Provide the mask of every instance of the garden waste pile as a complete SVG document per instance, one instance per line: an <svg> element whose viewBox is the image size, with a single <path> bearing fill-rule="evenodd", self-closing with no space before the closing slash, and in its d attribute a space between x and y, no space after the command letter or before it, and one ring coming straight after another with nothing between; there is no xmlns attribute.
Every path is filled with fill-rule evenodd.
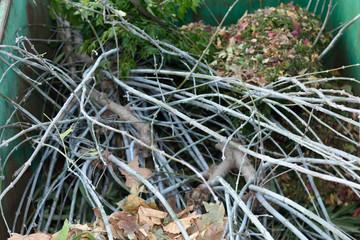
<svg viewBox="0 0 360 240"><path fill-rule="evenodd" d="M332 36L326 32L319 17L291 3L244 13L235 25L214 27L197 22L177 27L188 10L196 11L200 1L71 1L53 0L50 13L58 24L55 51L48 54L26 51L33 43L25 37L18 38L18 46L9 48L12 52L0 51L10 59L8 63L30 86L25 98L35 93L44 98L46 109L42 117L37 117L14 100L1 96L32 124L17 123L24 131L2 142L0 147L6 147L16 138L29 134L24 143L31 143L34 150L24 166L14 173L13 185L4 187L0 199L15 185L22 183L26 186L14 223L7 223L10 239L57 239L248 239L256 237L263 239L287 238L312 239L349 239L360 232L358 224L360 179L359 136L359 98L352 93L357 80L339 76L339 70L357 65L325 70L319 56L331 44ZM29 180L24 181L24 174L37 157L41 158ZM24 63L34 74L28 77L16 63Z"/></svg>

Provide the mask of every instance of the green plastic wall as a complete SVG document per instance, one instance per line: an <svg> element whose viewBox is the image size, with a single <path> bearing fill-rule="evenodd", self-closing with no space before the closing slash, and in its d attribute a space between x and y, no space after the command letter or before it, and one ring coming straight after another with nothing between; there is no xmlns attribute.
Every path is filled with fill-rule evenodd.
<svg viewBox="0 0 360 240"><path fill-rule="evenodd" d="M50 21L48 14L47 0L0 0L0 45L16 45L16 40L17 36L24 36L38 38L49 36L49 32L44 27L40 28L37 24L43 24ZM19 141L11 143L8 147L0 149L0 191L10 184L13 174L27 159L30 155L31 151L30 146L21 145L4 164L9 151L25 139L19 139ZM8 66L0 59L0 92L7 97L19 102L18 96L23 96L28 86L24 82L14 71L8 70ZM5 197L1 202L2 208L7 221L11 230L12 224L18 204L27 183L26 178L31 173L31 169L27 174ZM0 126L4 126L7 122L14 109L11 105L10 105L0 96ZM27 109L31 109L31 112L36 112L41 109L39 105L43 104L40 98L33 97L23 106ZM0 141L7 139L15 134L22 129L16 128L8 128L4 131L0 128ZM0 216L0 239L6 239L9 237L5 223ZM21 120L21 115L16 115L10 120L17 121ZM27 73L31 72L23 65L21 69ZM7 59L1 53L0 57ZM6 50L6 48L1 47L1 50Z"/></svg>

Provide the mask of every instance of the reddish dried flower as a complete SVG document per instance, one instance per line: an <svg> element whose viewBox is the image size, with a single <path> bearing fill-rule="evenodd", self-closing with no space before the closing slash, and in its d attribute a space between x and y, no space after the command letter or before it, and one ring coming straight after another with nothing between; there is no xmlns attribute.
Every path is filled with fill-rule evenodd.
<svg viewBox="0 0 360 240"><path fill-rule="evenodd" d="M307 39L304 40L304 45L309 45L307 44L311 45L311 41L310 41Z"/></svg>
<svg viewBox="0 0 360 240"><path fill-rule="evenodd" d="M291 34L294 36L298 36L300 34L301 30L301 24L299 24L298 28L292 31Z"/></svg>
<svg viewBox="0 0 360 240"><path fill-rule="evenodd" d="M293 7L293 3L294 4L292 0L291 2L286 5L286 7L290 8Z"/></svg>
<svg viewBox="0 0 360 240"><path fill-rule="evenodd" d="M271 37L275 37L276 35L276 33L272 32L268 32L268 36Z"/></svg>
<svg viewBox="0 0 360 240"><path fill-rule="evenodd" d="M238 35L234 37L236 38L235 39L238 41L242 41L245 39L240 36L242 35Z"/></svg>

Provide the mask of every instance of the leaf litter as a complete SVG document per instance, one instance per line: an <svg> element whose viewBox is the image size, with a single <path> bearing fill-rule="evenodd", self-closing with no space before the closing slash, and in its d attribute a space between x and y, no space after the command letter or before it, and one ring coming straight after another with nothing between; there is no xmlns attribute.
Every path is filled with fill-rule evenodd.
<svg viewBox="0 0 360 240"><path fill-rule="evenodd" d="M184 239L181 234L180 230L176 223L169 218L168 213L160 210L155 202L148 203L138 195L143 191L134 183L132 193L126 198L125 202L121 207L123 211L116 211L109 216L110 228L112 232L114 239L124 239L128 240L133 239L144 240L167 239ZM215 203L209 203L203 202L207 213L203 214L199 214L193 211L193 206L189 206L178 214L179 219L185 229L191 233L190 239L222 239L221 235L225 228L226 221L225 212L223 204L219 205ZM19 234L15 234L8 240L27 240L31 239L42 240L59 240L72 239L76 236L84 236L80 239L89 239L85 233L90 234L97 239L106 239L107 236L104 222L98 209L94 208L94 213L97 218L94 224L69 224L59 232L54 234L40 233L36 233L25 236ZM137 192L133 189L139 189L141 190ZM64 237L58 238L60 234Z"/></svg>
<svg viewBox="0 0 360 240"><path fill-rule="evenodd" d="M214 59L210 66L217 70L219 76L234 77L259 86L264 86L276 80L280 76L291 76L300 75L322 69L322 65L316 61L320 52L330 43L331 37L330 33L321 35L320 40L315 46L313 44L322 26L320 18L314 14L298 6L294 6L292 2L288 4L282 4L278 7L270 7L263 9L259 9L253 13L248 14L247 12L239 19L237 23L227 27L224 27L219 31L215 41L215 47L217 50L214 55ZM215 32L215 28L213 28L200 22L199 23L183 26L181 30L194 31L199 30Z"/></svg>

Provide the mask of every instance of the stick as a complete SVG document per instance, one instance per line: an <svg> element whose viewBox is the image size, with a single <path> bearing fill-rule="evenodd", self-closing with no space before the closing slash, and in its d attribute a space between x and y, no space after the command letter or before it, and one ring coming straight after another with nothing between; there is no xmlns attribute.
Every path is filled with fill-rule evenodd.
<svg viewBox="0 0 360 240"><path fill-rule="evenodd" d="M345 30L347 28L356 21L360 18L360 14L359 14L351 20L341 28L337 34L333 39L328 46L320 55L317 60L317 62L320 62L325 55L333 48L336 42L341 36Z"/></svg>

